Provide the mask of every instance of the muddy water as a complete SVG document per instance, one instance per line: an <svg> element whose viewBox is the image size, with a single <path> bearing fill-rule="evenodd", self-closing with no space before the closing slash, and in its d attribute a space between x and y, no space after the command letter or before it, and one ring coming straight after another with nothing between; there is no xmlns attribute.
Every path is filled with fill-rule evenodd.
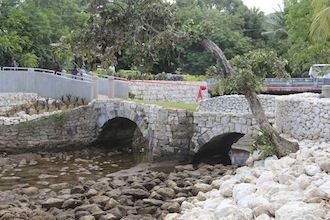
<svg viewBox="0 0 330 220"><path fill-rule="evenodd" d="M0 190L10 189L14 186L20 184L26 184L40 188L45 188L45 187L53 189L68 188L70 187L82 179L93 180L97 179L124 169L132 168L141 162L141 155L134 155L129 152L113 152L97 149L72 152L50 153L33 154L9 155L0 157Z"/></svg>

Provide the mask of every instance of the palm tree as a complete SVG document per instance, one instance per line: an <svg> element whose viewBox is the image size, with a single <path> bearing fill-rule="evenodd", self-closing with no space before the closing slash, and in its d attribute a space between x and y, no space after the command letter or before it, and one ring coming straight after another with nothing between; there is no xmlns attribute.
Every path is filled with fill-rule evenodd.
<svg viewBox="0 0 330 220"><path fill-rule="evenodd" d="M312 23L310 29L310 36L315 40L326 40L330 39L330 4L329 0L312 0L312 8L314 9L315 15Z"/></svg>

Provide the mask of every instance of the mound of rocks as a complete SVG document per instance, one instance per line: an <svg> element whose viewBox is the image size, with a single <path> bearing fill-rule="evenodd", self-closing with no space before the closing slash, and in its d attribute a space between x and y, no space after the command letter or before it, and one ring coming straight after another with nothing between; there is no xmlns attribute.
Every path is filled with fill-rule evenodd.
<svg viewBox="0 0 330 220"><path fill-rule="evenodd" d="M212 182L210 186L218 186L210 188L208 191L199 191L196 197L191 197L181 203L181 213L171 213L166 216L164 220L221 219L253 219L262 220L277 219L281 220L292 219L330 219L330 143L314 143L313 142L300 142L300 149L298 152L279 159L274 156L260 161L250 161L252 165L238 168L235 173L226 175Z"/></svg>

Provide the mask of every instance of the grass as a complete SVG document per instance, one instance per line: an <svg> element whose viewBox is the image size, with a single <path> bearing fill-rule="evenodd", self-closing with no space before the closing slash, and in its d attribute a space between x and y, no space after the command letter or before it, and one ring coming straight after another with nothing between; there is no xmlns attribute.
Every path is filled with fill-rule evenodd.
<svg viewBox="0 0 330 220"><path fill-rule="evenodd" d="M172 102L158 101L154 101L142 100L134 99L131 101L137 102L135 103L149 104L153 104L161 106L166 108L177 109L183 109L188 111L195 112L197 108L197 104L192 104L176 103Z"/></svg>

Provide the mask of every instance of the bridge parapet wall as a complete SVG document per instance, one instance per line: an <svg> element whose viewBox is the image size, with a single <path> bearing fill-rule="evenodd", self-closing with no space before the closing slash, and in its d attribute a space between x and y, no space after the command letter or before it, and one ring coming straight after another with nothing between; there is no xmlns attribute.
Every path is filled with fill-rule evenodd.
<svg viewBox="0 0 330 220"><path fill-rule="evenodd" d="M319 98L319 94L309 93L300 94L283 96L277 97L276 119L275 122L277 130L281 133L287 134L298 140L308 139L311 140L330 141L330 98Z"/></svg>
<svg viewBox="0 0 330 220"><path fill-rule="evenodd" d="M221 96L210 99L203 100L198 103L198 112L215 112L234 113L236 112L241 114L242 113L246 114L251 113L248 103L246 99L243 95L224 95L226 96ZM276 100L275 99L276 95L258 95L258 97L264 110L265 110L266 114L273 114L275 111Z"/></svg>
<svg viewBox="0 0 330 220"><path fill-rule="evenodd" d="M207 86L207 82L197 82L175 81L135 81L133 82L129 82L129 87L131 91L135 96L135 98L146 100L166 101L171 102L177 102L189 104L196 104L196 101L200 87L201 86ZM202 91L202 99L210 98L206 89Z"/></svg>

